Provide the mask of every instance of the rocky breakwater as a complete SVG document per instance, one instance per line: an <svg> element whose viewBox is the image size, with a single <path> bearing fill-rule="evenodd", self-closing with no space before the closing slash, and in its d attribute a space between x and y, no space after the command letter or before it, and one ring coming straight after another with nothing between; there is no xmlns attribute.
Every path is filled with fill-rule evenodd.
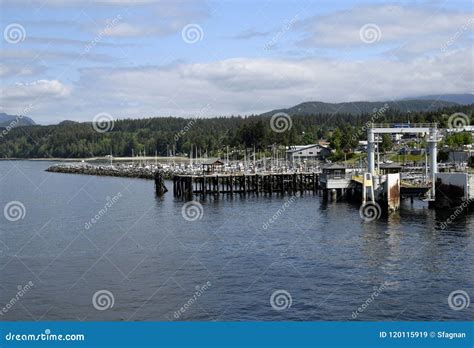
<svg viewBox="0 0 474 348"><path fill-rule="evenodd" d="M168 179L173 175L171 171L163 170L156 166L148 166L144 167L128 165L95 165L83 163L77 163L73 164L58 164L50 167L45 171L59 173L80 174L89 175L106 176L125 177L149 179L154 179L156 171L158 170L162 171L164 178Z"/></svg>

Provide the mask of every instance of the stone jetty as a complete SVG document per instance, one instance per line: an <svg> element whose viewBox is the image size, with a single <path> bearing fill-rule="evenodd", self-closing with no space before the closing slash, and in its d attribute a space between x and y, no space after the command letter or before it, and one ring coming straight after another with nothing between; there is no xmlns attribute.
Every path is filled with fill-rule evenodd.
<svg viewBox="0 0 474 348"><path fill-rule="evenodd" d="M159 170L162 174L164 179L169 179L173 176L173 171L160 168L157 166L151 165L143 167L130 165L96 165L85 163L76 163L72 164L61 164L53 165L45 170L49 172L61 173L78 174L104 176L126 177L133 178L140 178L154 180L156 171Z"/></svg>

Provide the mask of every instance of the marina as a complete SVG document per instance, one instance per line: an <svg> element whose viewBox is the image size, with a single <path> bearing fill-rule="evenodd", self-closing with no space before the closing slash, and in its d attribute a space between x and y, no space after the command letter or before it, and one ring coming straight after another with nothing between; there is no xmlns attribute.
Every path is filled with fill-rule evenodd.
<svg viewBox="0 0 474 348"><path fill-rule="evenodd" d="M473 282L463 269L473 262L472 243L473 215L461 214L453 222L447 223L448 211L431 209L421 200L402 199L399 210L370 223L362 223L359 214L359 204L323 197L323 192L257 194L249 193L220 194L217 200L214 194L195 194L192 207L199 207L200 213L194 221L185 220L182 215L183 207L192 202L172 195L173 180L164 180L169 191L161 196L154 194L153 180L87 175L58 174L44 171L55 162L35 161L0 161L0 170L11 173L0 184L5 199L22 201L26 209L25 218L9 225L9 232L3 234L0 257L3 265L4 287L13 289L32 280L34 285L29 296L23 299L27 312L20 305L3 316L8 320L34 319L99 321L104 320L156 320L173 321L175 312L190 298L196 286L210 281L212 285L201 298L202 302L186 311L179 320L191 321L204 320L353 320L351 315L375 288L387 282L375 305L358 314L357 320L382 320L390 313L402 320L423 320L430 317L452 320L473 319L472 312L453 311L446 305L446 294ZM290 292L293 298L292 311L276 312L268 305L271 292L282 288ZM109 311L97 311L91 304L92 293L101 289L107 289L115 295L115 306ZM85 225L109 202L107 196L114 205L86 230ZM13 293L5 291L0 297L7 304ZM419 311L419 303L426 304L426 311ZM22 173L27 174L31 181L22 181ZM330 293L332 301L323 301Z"/></svg>
<svg viewBox="0 0 474 348"><path fill-rule="evenodd" d="M450 164L439 165L437 157L437 144L439 140L439 130L436 124L415 124L405 125L371 124L367 128L367 154L365 167L321 161L296 160L294 147L288 151L292 156L291 160L275 156L257 159L255 151L252 159L242 161L225 158L220 159L196 158L191 157L188 162L175 163L169 160L165 163L140 160L139 165L135 163L119 163L114 165L112 155L107 160L111 164L70 163L51 166L46 170L52 172L141 178L154 180L156 195L162 195L169 191L164 180L172 180L172 192L175 197L183 199L209 195L217 198L221 195L244 194L266 195L301 192L313 192L333 201L344 199L353 200L366 204L374 204L382 210L390 212L398 210L402 199L420 199L427 203L430 208L454 208L462 204L470 208L474 197L474 174ZM425 167L401 165L396 163L381 163L378 152L378 134L424 134L428 137Z"/></svg>
<svg viewBox="0 0 474 348"><path fill-rule="evenodd" d="M0 348L21 346L142 347L269 348L346 347L473 348L474 289L474 125L472 1L319 1L1 0L3 36L0 91Z"/></svg>

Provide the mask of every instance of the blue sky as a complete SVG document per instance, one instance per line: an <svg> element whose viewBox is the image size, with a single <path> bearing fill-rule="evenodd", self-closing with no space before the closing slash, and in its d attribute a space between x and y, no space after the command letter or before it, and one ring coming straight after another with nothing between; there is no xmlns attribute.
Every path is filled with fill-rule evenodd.
<svg viewBox="0 0 474 348"><path fill-rule="evenodd" d="M363 100L386 100L426 94L473 93L473 3L469 1L417 1L388 3L384 1L204 1L101 0L97 1L23 0L1 0L1 21L3 34L0 71L1 83L1 98L0 111L12 114L26 114L39 123L56 123L66 119L90 122L97 113L107 112L116 118L162 116L207 116L257 113L312 100L335 102Z"/></svg>

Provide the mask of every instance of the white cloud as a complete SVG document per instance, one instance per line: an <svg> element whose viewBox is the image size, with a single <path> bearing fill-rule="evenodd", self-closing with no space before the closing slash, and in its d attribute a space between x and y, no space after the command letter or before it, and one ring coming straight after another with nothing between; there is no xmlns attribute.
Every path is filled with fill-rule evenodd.
<svg viewBox="0 0 474 348"><path fill-rule="evenodd" d="M465 49L432 57L422 57L409 61L387 60L382 58L360 61L327 60L323 59L287 60L239 58L202 64L182 64L165 68L153 67L104 69L100 68L81 70L81 77L72 90L57 81L38 81L33 83L11 86L4 91L7 107L18 107L9 99L21 97L25 101L36 96L45 96L37 101L32 116L38 123L56 121L66 118L87 121L98 112L107 112L117 117L174 116L193 116L209 103L209 116L258 113L281 107L288 107L304 101L320 101L337 102L362 100L379 101L427 94L466 93L472 92L473 71L470 50ZM53 101L51 96L60 97Z"/></svg>
<svg viewBox="0 0 474 348"><path fill-rule="evenodd" d="M93 0L89 1L79 0L42 0L38 2L38 6L65 7L76 6L80 6L82 7L86 5L95 6L93 5L116 6L143 5L151 4L155 4L159 1L155 0ZM4 0L1 2L7 5L17 6L22 5L31 5L33 0Z"/></svg>
<svg viewBox="0 0 474 348"><path fill-rule="evenodd" d="M119 23L118 25L112 26L105 31L105 35L107 36L116 37L128 37L141 36L146 34L146 30L144 28L137 26L132 25L128 23Z"/></svg>
<svg viewBox="0 0 474 348"><path fill-rule="evenodd" d="M314 17L306 20L303 26L307 33L307 37L301 42L305 45L312 45L330 47L344 47L367 46L360 38L360 28L366 24L376 24L380 29L380 38L375 44L384 45L405 46L416 53L422 50L438 48L443 44L443 40L447 40L451 34L454 35L463 25L468 24L472 30L473 18L472 13L455 11L429 6L370 5L359 6L342 11L335 12L322 17ZM464 39L468 39L466 34ZM414 50L417 45L418 49Z"/></svg>
<svg viewBox="0 0 474 348"><path fill-rule="evenodd" d="M288 107L304 101L321 101L336 102L362 100L384 100L428 94L457 93L471 93L473 89L472 38L472 19L469 14L431 7L374 5L357 7L309 19L291 29L299 28L307 36L299 43L306 46L298 52L311 52L313 46L325 52L336 53L336 59L310 58L304 59L252 58L244 57L201 63L185 63L181 60L171 66L126 67L122 65L140 64L134 60L134 50L129 50L130 56L126 62L111 57L106 45L100 49L109 54L86 54L79 64L71 64L70 70L62 78L76 81L66 84L53 78L54 68L76 60L83 52L36 50L19 47L9 48L1 52L0 76L8 78L1 89L2 111L14 114L30 100L36 101L31 116L40 123L70 119L89 121L99 112L107 112L117 117L172 116L191 116L209 104L209 116L257 113L280 107ZM80 22L79 27L95 33L104 33L113 37L160 36L179 33L185 24L204 21L210 13L197 2L166 2L159 6L155 3L139 14L119 10L120 19L112 26L102 17L86 28ZM359 28L368 23L379 25L381 32L380 40L371 45L360 41ZM14 84L9 81L21 81L41 70L34 70L31 62L37 62L37 69L48 67L48 78L31 82ZM80 47L85 40L72 37L57 44ZM297 48L286 44L293 39L301 37L301 33L289 33L282 44L287 50ZM175 58L200 59L199 47L193 47L188 56ZM250 37L258 32L243 32L242 37ZM161 52L149 58L160 62ZM90 68L92 61L101 67ZM44 41L38 35L32 41ZM181 35L176 36L182 45ZM204 49L220 49L212 46ZM298 57L310 55L303 53Z"/></svg>
<svg viewBox="0 0 474 348"><path fill-rule="evenodd" d="M149 115L162 115L171 114L188 115L208 103L213 105L212 111L217 114L248 113L263 111L282 106L290 106L299 102L311 100L333 101L378 100L424 94L470 92L472 88L473 69L470 59L469 51L466 50L433 58L419 58L411 62L389 61L381 59L353 62L316 59L295 61L262 59L234 59L204 64L183 65L166 69L155 68L95 71L85 72L82 79L82 89L89 90L95 82L92 77L99 78L100 84L106 91L107 97L118 101L122 98L139 102L141 111Z"/></svg>
<svg viewBox="0 0 474 348"><path fill-rule="evenodd" d="M71 46L76 47L83 48L92 43L91 41L65 38L55 37L41 37L27 36L25 40L25 44L31 44L53 46ZM130 43L113 43L97 41L95 43L96 46L109 47L122 47L133 46L136 44Z"/></svg>
<svg viewBox="0 0 474 348"><path fill-rule="evenodd" d="M259 37L264 37L269 35L269 32L265 31L261 31L251 28L253 29L249 29L242 31L239 33L231 37L231 38L239 40L245 40L254 38Z"/></svg>
<svg viewBox="0 0 474 348"><path fill-rule="evenodd" d="M202 0L185 0L181 1L154 1L144 10L135 14L132 7L125 7L121 9L116 17L120 17L120 21L111 25L110 20L97 20L82 27L87 30L97 34L105 30L106 36L118 38L141 37L153 36L160 37L174 34L180 32L185 25L196 22L201 22L207 19L210 14L210 9L208 3ZM97 23L101 24L97 27Z"/></svg>
<svg viewBox="0 0 474 348"><path fill-rule="evenodd" d="M28 83L17 83L13 85L3 87L0 89L2 97L6 103L22 101L31 102L38 98L62 98L67 96L71 93L71 88L63 84L57 80L39 80Z"/></svg>
<svg viewBox="0 0 474 348"><path fill-rule="evenodd" d="M0 78L15 77L20 77L37 75L45 71L45 67L37 64L32 64L28 65L18 64L15 63L11 64L0 63Z"/></svg>
<svg viewBox="0 0 474 348"><path fill-rule="evenodd" d="M78 60L85 60L97 62L112 62L117 59L107 54L98 54L86 52L85 49L74 52L70 51L36 50L23 49L19 50L9 49L0 51L0 58L5 62L21 63L29 66L35 64L47 62L69 61L74 62ZM83 48L87 47L85 44Z"/></svg>

